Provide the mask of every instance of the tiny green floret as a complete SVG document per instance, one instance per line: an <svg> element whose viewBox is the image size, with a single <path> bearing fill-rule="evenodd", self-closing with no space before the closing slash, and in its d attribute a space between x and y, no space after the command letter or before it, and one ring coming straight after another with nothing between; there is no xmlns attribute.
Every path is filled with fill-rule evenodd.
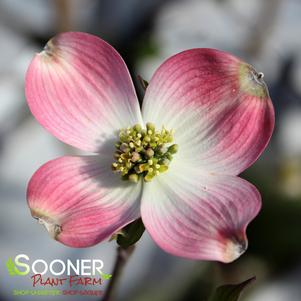
<svg viewBox="0 0 301 301"><path fill-rule="evenodd" d="M173 131L166 130L164 127L159 132L152 123L146 123L146 129L143 129L139 124L120 130L119 137L119 142L115 143L116 151L114 155L115 160L112 164L112 170L120 174L123 180L128 180L132 182L137 183L141 177L146 182L150 182L155 176L168 170L168 167L174 155L178 149L178 144L172 144L173 140Z"/></svg>

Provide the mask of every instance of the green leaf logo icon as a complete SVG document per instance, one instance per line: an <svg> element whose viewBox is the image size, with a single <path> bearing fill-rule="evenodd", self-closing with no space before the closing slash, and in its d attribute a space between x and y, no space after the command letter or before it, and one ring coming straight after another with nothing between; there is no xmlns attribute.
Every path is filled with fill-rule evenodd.
<svg viewBox="0 0 301 301"><path fill-rule="evenodd" d="M6 263L6 265L8 272L10 276L14 276L16 275L15 270L15 266L13 261L12 258L9 258Z"/></svg>
<svg viewBox="0 0 301 301"><path fill-rule="evenodd" d="M6 263L6 265L8 272L10 276L14 276L19 275L17 276L25 275L17 269L11 257L10 256Z"/></svg>
<svg viewBox="0 0 301 301"><path fill-rule="evenodd" d="M110 274L108 274L101 272L98 273L100 274L102 279L107 280L111 278L113 276Z"/></svg>

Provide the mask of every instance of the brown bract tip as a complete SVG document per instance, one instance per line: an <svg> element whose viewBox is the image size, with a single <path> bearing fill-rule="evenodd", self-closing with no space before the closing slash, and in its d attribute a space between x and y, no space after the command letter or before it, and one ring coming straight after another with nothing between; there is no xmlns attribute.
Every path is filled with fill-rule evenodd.
<svg viewBox="0 0 301 301"><path fill-rule="evenodd" d="M49 234L53 239L57 240L58 235L62 232L62 228L60 224L59 226L59 223L53 219L45 215L43 215L35 211L31 213L33 214L32 215L37 221L38 219L39 224L41 224L45 227Z"/></svg>
<svg viewBox="0 0 301 301"><path fill-rule="evenodd" d="M240 89L244 92L248 94L259 98L264 99L269 97L269 94L268 89L263 79L265 75L261 72L257 72L251 65L245 63L241 63L239 67L239 81Z"/></svg>
<svg viewBox="0 0 301 301"><path fill-rule="evenodd" d="M54 57L56 52L57 52L57 48L54 42L54 39L50 39L47 43L44 48L39 54L40 55L46 58L52 58Z"/></svg>
<svg viewBox="0 0 301 301"><path fill-rule="evenodd" d="M224 261L225 263L229 263L232 262L242 255L247 249L248 245L248 242L246 237L245 234L241 233L242 234L237 234L230 237L225 241Z"/></svg>

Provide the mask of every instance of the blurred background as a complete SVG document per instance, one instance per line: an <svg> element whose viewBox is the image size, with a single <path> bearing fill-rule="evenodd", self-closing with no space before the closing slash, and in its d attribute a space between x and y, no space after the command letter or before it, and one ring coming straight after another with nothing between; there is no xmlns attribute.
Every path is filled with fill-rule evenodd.
<svg viewBox="0 0 301 301"><path fill-rule="evenodd" d="M42 258L46 260L70 258L99 258L104 261L106 274L112 271L116 246L114 242L106 242L88 249L71 249L51 240L44 229L30 216L25 197L27 183L34 171L46 161L65 154L76 154L75 150L61 143L45 131L29 114L24 95L24 76L28 65L35 52L39 52L50 37L61 31L75 30L93 33L108 41L120 52L129 67L140 96L142 92L137 80L137 74L149 80L155 69L169 56L185 49L197 47L211 47L229 51L254 65L257 70L264 73L276 111L276 128L269 147L255 165L242 175L258 187L263 197L263 210L248 228L249 246L247 253L233 263L228 265L187 260L171 256L159 250L145 232L125 270L118 292L118 301L197 301L206 300L213 288L220 284L241 282L253 276L258 278L247 290L241 301L301 301L301 295L301 0L182 0L25 0L0 0L0 205L0 300L77 300L99 300L93 297L12 297L12 289L30 289L32 285L29 277L9 277L5 265L7 259L23 252L33 259Z"/></svg>

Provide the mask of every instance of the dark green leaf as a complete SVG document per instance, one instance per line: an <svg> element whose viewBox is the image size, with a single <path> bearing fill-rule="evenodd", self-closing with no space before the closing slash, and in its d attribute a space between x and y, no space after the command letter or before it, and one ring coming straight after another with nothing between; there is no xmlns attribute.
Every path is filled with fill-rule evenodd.
<svg viewBox="0 0 301 301"><path fill-rule="evenodd" d="M209 301L235 301L239 300L239 298L242 292L245 288L247 286L254 281L255 281L256 277L253 277L239 284L236 284L224 285L217 288L214 294L210 299Z"/></svg>
<svg viewBox="0 0 301 301"><path fill-rule="evenodd" d="M136 243L141 237L144 232L145 228L143 223L141 219L138 219L128 225L124 228L122 230L122 234L118 234L117 238L117 242L121 247L126 248Z"/></svg>

